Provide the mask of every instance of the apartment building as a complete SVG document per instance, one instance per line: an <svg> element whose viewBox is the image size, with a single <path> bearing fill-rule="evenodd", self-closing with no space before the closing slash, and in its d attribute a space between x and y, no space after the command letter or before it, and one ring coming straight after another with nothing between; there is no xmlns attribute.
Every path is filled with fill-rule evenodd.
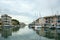
<svg viewBox="0 0 60 40"><path fill-rule="evenodd" d="M44 19L43 18L39 18L33 21L33 22L29 24L29 28L34 28L32 29L40 30L44 25Z"/></svg>
<svg viewBox="0 0 60 40"><path fill-rule="evenodd" d="M48 16L44 17L44 22L45 20L44 26L50 27L48 26L53 27L57 27L55 26L60 25L60 15L55 15L51 16Z"/></svg>
<svg viewBox="0 0 60 40"><path fill-rule="evenodd" d="M5 25L11 25L11 17L6 14L5 14L1 16L2 25L4 26Z"/></svg>
<svg viewBox="0 0 60 40"><path fill-rule="evenodd" d="M41 25L43 27L53 27L60 26L60 15L54 15L50 16L46 16L41 18L39 18L31 23L32 24L37 25Z"/></svg>

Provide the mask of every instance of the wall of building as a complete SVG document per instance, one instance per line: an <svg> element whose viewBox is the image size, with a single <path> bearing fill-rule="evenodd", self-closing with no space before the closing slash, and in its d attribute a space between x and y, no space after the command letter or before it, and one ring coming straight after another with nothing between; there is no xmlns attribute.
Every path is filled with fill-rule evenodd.
<svg viewBox="0 0 60 40"><path fill-rule="evenodd" d="M1 16L2 25L11 25L11 19L12 21L11 17L6 14L5 14Z"/></svg>

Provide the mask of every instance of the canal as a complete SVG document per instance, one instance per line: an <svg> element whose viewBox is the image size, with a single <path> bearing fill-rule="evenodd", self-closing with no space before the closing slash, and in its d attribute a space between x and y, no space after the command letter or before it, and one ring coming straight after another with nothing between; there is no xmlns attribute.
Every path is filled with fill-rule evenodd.
<svg viewBox="0 0 60 40"><path fill-rule="evenodd" d="M29 29L27 25L25 28L20 28L19 31L15 32L12 33L12 36L10 36L7 38L5 38L1 37L1 34L0 36L0 40L53 40L55 39L51 39L44 37L40 36L36 33L37 32L32 29Z"/></svg>

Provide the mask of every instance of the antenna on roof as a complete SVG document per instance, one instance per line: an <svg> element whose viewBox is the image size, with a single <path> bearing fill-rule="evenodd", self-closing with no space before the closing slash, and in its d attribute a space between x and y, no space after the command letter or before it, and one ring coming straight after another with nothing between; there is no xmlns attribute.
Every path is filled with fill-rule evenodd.
<svg viewBox="0 0 60 40"><path fill-rule="evenodd" d="M41 17L41 13L39 11L39 17Z"/></svg>
<svg viewBox="0 0 60 40"><path fill-rule="evenodd" d="M59 15L59 11L57 11L55 15Z"/></svg>
<svg viewBox="0 0 60 40"><path fill-rule="evenodd" d="M53 8L51 8L52 15L54 15L53 12L54 14Z"/></svg>

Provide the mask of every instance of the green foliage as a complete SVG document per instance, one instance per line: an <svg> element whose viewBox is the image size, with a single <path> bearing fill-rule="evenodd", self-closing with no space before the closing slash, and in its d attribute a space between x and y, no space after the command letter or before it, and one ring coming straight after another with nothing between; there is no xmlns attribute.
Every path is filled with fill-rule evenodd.
<svg viewBox="0 0 60 40"><path fill-rule="evenodd" d="M18 20L14 19L12 19L12 25L19 25L20 23Z"/></svg>

